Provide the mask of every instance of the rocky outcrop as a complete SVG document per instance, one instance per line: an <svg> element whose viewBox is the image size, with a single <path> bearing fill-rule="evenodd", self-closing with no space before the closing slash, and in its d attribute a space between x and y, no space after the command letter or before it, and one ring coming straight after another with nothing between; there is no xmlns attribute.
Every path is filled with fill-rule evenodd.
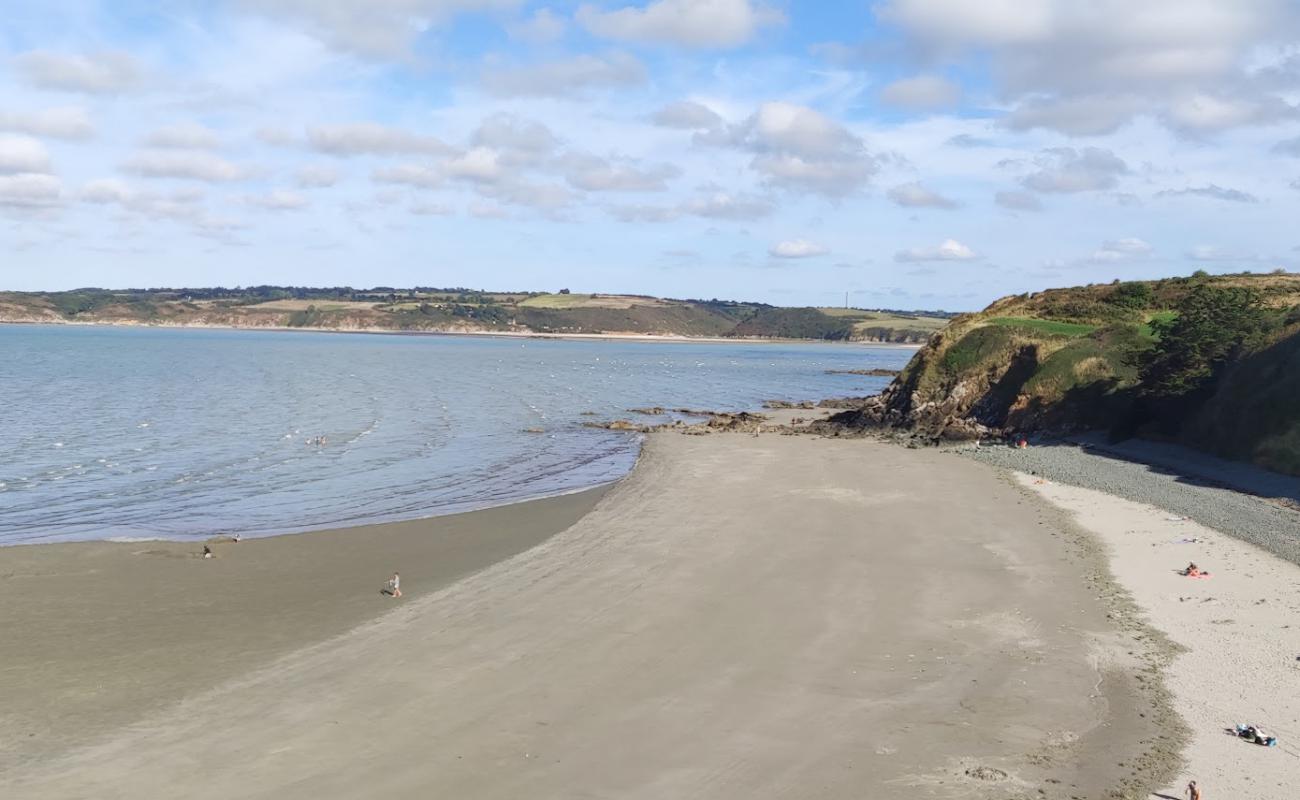
<svg viewBox="0 0 1300 800"><path fill-rule="evenodd" d="M608 421L593 421L584 423L585 427L628 432L646 433L669 430L675 430L682 433L696 435L714 433L756 433L781 427L768 424L769 420L766 416L750 412L717 412L676 410L694 416L705 417L704 421L696 423L689 423L681 419L659 424L642 424L623 419Z"/></svg>

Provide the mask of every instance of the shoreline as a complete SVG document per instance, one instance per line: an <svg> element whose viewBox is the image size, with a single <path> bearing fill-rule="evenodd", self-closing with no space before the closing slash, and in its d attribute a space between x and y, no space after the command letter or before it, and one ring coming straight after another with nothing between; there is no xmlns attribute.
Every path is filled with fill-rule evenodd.
<svg viewBox="0 0 1300 800"><path fill-rule="evenodd" d="M626 477L635 467L635 462L628 472L614 479L595 484L535 495L531 495L463 508L453 507L449 510L409 517L381 518L343 524L335 523L303 528L283 528L270 531L237 531L241 541L257 541L285 537L375 528L386 526L419 524L430 525L441 519L507 508L513 506L568 497L593 492L604 493ZM0 541L0 552L13 547L38 547L102 543L113 544L137 544L160 543L183 545L198 545L231 542L235 534L226 529L219 531L178 536L138 534L122 534L102 538L62 539L51 541Z"/></svg>
<svg viewBox="0 0 1300 800"><path fill-rule="evenodd" d="M309 563L330 549L316 533L224 545L215 561L142 557L155 548L99 543L28 548L52 554L47 572L16 588L11 576L0 588L17 593L0 608L29 617L26 640L93 645L48 627L62 618L80 619L153 669L151 681L115 658L65 657L52 665L0 670L5 689L39 713L61 715L76 735L62 744L15 729L8 740L30 750L0 785L37 796L321 797L393 792L486 798L601 796L787 797L815 784L824 797L909 798L918 795L999 797L1041 786L1049 800L1088 796L1161 777L1169 759L1158 751L1140 765L1114 767L1156 738L1158 704L1120 653L1149 651L1137 628L1117 629L1093 586L1074 576L1097 552L997 470L935 451L908 451L884 444L790 436L652 436L636 469L560 532L425 591L423 571L402 572L409 597L396 604L376 591L386 574L355 561L375 548L375 536L338 537L355 547L334 566L350 579L330 579ZM286 651L244 641L266 618L281 617L276 634L301 641L324 608L303 594L339 584L340 605L364 619ZM145 699L128 717L72 715L68 706L107 693L100 669L116 675ZM120 638L131 632L191 638L194 650L186 661ZM134 579L94 569L94 553L116 549L151 571ZM95 621L69 613L96 579L110 594L94 603ZM275 602L244 602L262 581L293 583ZM252 564L266 567L238 586L221 569ZM205 680L176 674L178 665L210 664ZM158 584L158 569L184 574L168 588ZM211 599L202 610L182 607L200 594ZM938 493L950 500L918 516Z"/></svg>
<svg viewBox="0 0 1300 800"><path fill-rule="evenodd" d="M710 337L669 334L617 333L554 333L480 330L444 330L354 329L315 327L260 326L242 326L199 324L165 324L138 322L80 322L68 320L0 320L0 325L31 326L176 330L205 330L405 336L442 336L519 339L545 339L579 341L619 341L697 344L821 344L863 346L919 350L924 344L882 342L863 340L841 340L745 337Z"/></svg>

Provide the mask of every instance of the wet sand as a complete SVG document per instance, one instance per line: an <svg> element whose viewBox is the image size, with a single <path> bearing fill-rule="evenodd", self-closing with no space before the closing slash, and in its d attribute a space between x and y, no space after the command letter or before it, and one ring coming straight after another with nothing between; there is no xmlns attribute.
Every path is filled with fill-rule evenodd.
<svg viewBox="0 0 1300 800"><path fill-rule="evenodd" d="M69 543L0 548L0 708L0 775L26 761L48 759L74 746L100 738L228 679L237 679L283 655L341 634L392 609L394 600L380 593L394 570L403 572L403 603L418 599L455 580L533 546L580 519L605 492L600 489L456 515L303 534L211 544L216 558L201 559L202 542Z"/></svg>
<svg viewBox="0 0 1300 800"><path fill-rule="evenodd" d="M215 636L259 667L227 666L211 683L158 670L134 695L168 697L143 709L100 708L92 743L48 741L0 779L0 795L23 798L319 798L383 796L493 798L967 798L1136 796L1171 770L1171 738L1149 671L1159 649L1141 626L1117 624L1101 554L1060 512L990 467L942 453L857 441L818 441L806 436L652 436L638 468L574 525L530 548L429 592L391 601L377 592L398 552L363 565L367 536L354 536L343 560L350 603L380 617L291 652L243 632L264 614L284 619L277 632L304 640L326 608L307 602L308 586L231 614L220 604L324 549L313 534L266 541L284 551L281 566L234 583L222 576L262 542L225 546L216 562L137 555L140 573L100 577L106 591L96 606L53 608L40 580L0 600L13 620L42 615L51 627L27 623L25 648L63 653L57 679L31 679L6 655L0 691L32 693L37 706L124 691L119 666L94 661L57 629L62 614L91 613L79 630L111 643L137 666L142 610L201 590L215 605L148 617L172 630L152 635L161 655L188 625L200 628L192 659L220 657L223 649L201 645ZM99 546L69 545L45 564L53 572L91 569Z"/></svg>

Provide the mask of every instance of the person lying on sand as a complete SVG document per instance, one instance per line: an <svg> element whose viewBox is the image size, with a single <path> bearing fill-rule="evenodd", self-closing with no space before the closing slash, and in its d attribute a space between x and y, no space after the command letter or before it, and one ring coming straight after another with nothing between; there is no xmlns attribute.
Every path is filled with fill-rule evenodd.
<svg viewBox="0 0 1300 800"><path fill-rule="evenodd" d="M1238 724L1236 730L1238 736L1258 745L1267 746L1275 746L1277 742L1276 737L1266 734L1263 730L1256 726L1247 724L1246 725Z"/></svg>
<svg viewBox="0 0 1300 800"><path fill-rule="evenodd" d="M1184 576L1197 578L1202 577L1208 577L1210 573L1202 570L1194 563L1190 563L1182 572Z"/></svg>

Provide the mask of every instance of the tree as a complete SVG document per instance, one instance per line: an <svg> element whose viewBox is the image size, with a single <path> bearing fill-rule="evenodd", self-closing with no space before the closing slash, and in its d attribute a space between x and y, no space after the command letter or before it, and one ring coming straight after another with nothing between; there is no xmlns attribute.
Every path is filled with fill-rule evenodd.
<svg viewBox="0 0 1300 800"><path fill-rule="evenodd" d="M1157 320L1150 324L1158 340L1140 366L1142 393L1151 398L1184 398L1208 386L1216 376L1220 367L1244 346L1257 341L1266 331L1269 318L1257 292L1245 287L1217 287L1198 283L1177 306L1177 316L1169 320Z"/></svg>

